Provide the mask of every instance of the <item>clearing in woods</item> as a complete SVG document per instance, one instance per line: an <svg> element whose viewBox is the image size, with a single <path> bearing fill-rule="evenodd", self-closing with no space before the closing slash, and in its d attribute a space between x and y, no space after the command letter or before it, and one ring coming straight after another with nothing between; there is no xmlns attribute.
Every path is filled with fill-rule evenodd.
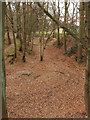
<svg viewBox="0 0 90 120"><path fill-rule="evenodd" d="M77 118L83 118L86 116L84 98L84 92L85 72L85 65L83 64L78 64L75 60L75 56L68 57L63 55L63 49L59 49L52 45L53 44L48 44L44 52L44 61L42 62L39 61L39 47L35 43L34 48L35 55L31 56L30 55L26 57L27 62L23 63L19 60L13 64L12 65L8 64L7 59L6 61L6 65L7 85L6 89L7 99L7 104L9 116L9 118L56 118L54 117L61 118L72 118L70 117Z"/></svg>

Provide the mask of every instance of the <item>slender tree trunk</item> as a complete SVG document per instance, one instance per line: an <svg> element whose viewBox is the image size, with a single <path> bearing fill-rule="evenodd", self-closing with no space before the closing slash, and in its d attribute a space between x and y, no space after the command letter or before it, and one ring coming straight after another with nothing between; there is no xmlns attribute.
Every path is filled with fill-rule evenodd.
<svg viewBox="0 0 90 120"><path fill-rule="evenodd" d="M17 48L15 35L14 30L14 24L12 12L11 7L9 2L8 5L9 3L10 14L11 18L12 30L13 37L14 43L14 59L17 58Z"/></svg>
<svg viewBox="0 0 90 120"><path fill-rule="evenodd" d="M17 51L16 40L14 31L13 30L13 34L14 44L15 49L14 52L14 58L17 58ZM13 25L12 24L12 29L14 29Z"/></svg>
<svg viewBox="0 0 90 120"><path fill-rule="evenodd" d="M33 46L34 38L34 34L33 31L30 37L31 37L31 51L33 51Z"/></svg>
<svg viewBox="0 0 90 120"><path fill-rule="evenodd" d="M42 26L42 31L40 37L40 61L43 61L43 57L44 49L44 27L43 29L44 25L44 22Z"/></svg>
<svg viewBox="0 0 90 120"><path fill-rule="evenodd" d="M20 45L19 50L21 53L23 51L22 46L22 39L21 26L21 18L19 22L20 23L20 27L19 34Z"/></svg>
<svg viewBox="0 0 90 120"><path fill-rule="evenodd" d="M64 29L64 53L65 55L67 51L66 40L66 34ZM64 23L68 22L67 21L67 2L65 2L65 10Z"/></svg>
<svg viewBox="0 0 90 120"><path fill-rule="evenodd" d="M57 29L58 31L58 36L57 43L57 47L61 46L60 45L60 32L59 28L60 30L59 25Z"/></svg>
<svg viewBox="0 0 90 120"><path fill-rule="evenodd" d="M12 44L11 43L11 41L9 32L8 19L6 15L6 29L8 41L8 45ZM7 12L6 13L7 15Z"/></svg>
<svg viewBox="0 0 90 120"><path fill-rule="evenodd" d="M22 61L25 62L26 62L26 18L25 11L26 5L27 4L23 3L23 24L24 22L23 27L23 54Z"/></svg>
<svg viewBox="0 0 90 120"><path fill-rule="evenodd" d="M85 89L85 96L86 104L86 108L88 116L89 119L90 117L90 2L88 2L87 5L87 10L86 8L87 12L87 27L88 35L88 39L87 52L87 58L86 71L86 76Z"/></svg>
<svg viewBox="0 0 90 120"><path fill-rule="evenodd" d="M59 28L60 30L59 26L57 26L58 28L57 27L58 32L58 36L57 43L57 47L61 46L60 45L60 33ZM58 22L60 18L60 1L58 1Z"/></svg>
<svg viewBox="0 0 90 120"><path fill-rule="evenodd" d="M56 4L57 3L53 2L53 6L52 6L54 17L55 19L56 17L56 6L55 8ZM56 25L54 21L52 21L53 23L53 29L55 29ZM55 38L55 32L53 32L53 38Z"/></svg>
<svg viewBox="0 0 90 120"><path fill-rule="evenodd" d="M74 4L76 3L72 3L73 5L73 9L72 20L71 22L73 25L74 21L74 16L75 8Z"/></svg>
<svg viewBox="0 0 90 120"><path fill-rule="evenodd" d="M16 38L20 38L19 33L20 28L19 24L20 20L19 17L19 13L20 5L19 7L20 3L18 1L16 4L16 11L17 23L17 34Z"/></svg>
<svg viewBox="0 0 90 120"><path fill-rule="evenodd" d="M76 25L78 21L78 10L77 12L78 8L77 10L78 4L76 4L76 15L75 19L76 17L76 23L75 21Z"/></svg>
<svg viewBox="0 0 90 120"><path fill-rule="evenodd" d="M44 20L41 21L43 21L42 25L43 23L42 27L42 31L40 39L40 61L43 61L44 51ZM44 19L44 18L43 17L43 19Z"/></svg>
<svg viewBox="0 0 90 120"><path fill-rule="evenodd" d="M8 41L8 45L11 45L11 41L9 31L9 27L7 25L7 35Z"/></svg>
<svg viewBox="0 0 90 120"><path fill-rule="evenodd" d="M42 35L40 38L40 61L43 61L43 54L42 43Z"/></svg>
<svg viewBox="0 0 90 120"><path fill-rule="evenodd" d="M80 26L79 37L81 40L82 42L84 38L84 32L85 34L84 29L84 2L80 2ZM80 42L78 45L78 54L77 61L80 63L82 60L82 44Z"/></svg>
<svg viewBox="0 0 90 120"><path fill-rule="evenodd" d="M19 37L20 42L20 46L19 51L22 52L22 35L20 30L19 36L20 38Z"/></svg>
<svg viewBox="0 0 90 120"><path fill-rule="evenodd" d="M20 44L19 51L22 52L22 40L21 27L21 22L20 9L20 2L17 2L16 8L17 20L17 38L19 38L20 42Z"/></svg>

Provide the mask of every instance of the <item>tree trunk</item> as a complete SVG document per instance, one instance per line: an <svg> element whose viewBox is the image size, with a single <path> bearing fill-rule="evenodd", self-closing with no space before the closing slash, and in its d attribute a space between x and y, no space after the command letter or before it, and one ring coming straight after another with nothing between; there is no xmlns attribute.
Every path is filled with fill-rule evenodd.
<svg viewBox="0 0 90 120"><path fill-rule="evenodd" d="M58 36L57 43L57 47L60 47L60 33L59 28L60 30L59 26L57 26L58 34L57 38ZM60 18L60 1L58 1L58 22Z"/></svg>
<svg viewBox="0 0 90 120"><path fill-rule="evenodd" d="M11 45L11 41L9 31L9 27L7 25L7 35L8 41L8 45Z"/></svg>
<svg viewBox="0 0 90 120"><path fill-rule="evenodd" d="M33 31L30 37L31 37L31 51L33 51L33 46L34 38L34 34Z"/></svg>
<svg viewBox="0 0 90 120"><path fill-rule="evenodd" d="M8 19L6 15L6 28L8 41L8 45L12 44L11 43L11 41L9 32ZM7 15L7 12L6 13Z"/></svg>
<svg viewBox="0 0 90 120"><path fill-rule="evenodd" d="M52 6L54 17L55 19L56 17L56 6L55 8L56 4L57 3L53 2L53 6ZM53 29L55 29L56 25L54 21L52 21L53 23ZM55 38L55 32L53 32L53 38Z"/></svg>
<svg viewBox="0 0 90 120"><path fill-rule="evenodd" d="M2 91L2 94L1 92L0 95L3 95L1 96L3 97L0 96L0 100L2 98L2 104L0 104L0 108L2 108L2 115L0 117L2 116L2 118L7 118L8 117L7 113L6 102L6 83L5 70L4 55L4 17L5 13L4 12L5 8L5 4L1 2L0 3L0 71L1 75L0 76L0 92Z"/></svg>
<svg viewBox="0 0 90 120"><path fill-rule="evenodd" d="M16 8L17 20L17 37L20 41L20 44L19 51L22 52L22 40L21 27L21 22L20 9L20 2L17 2Z"/></svg>
<svg viewBox="0 0 90 120"><path fill-rule="evenodd" d="M23 3L23 54L22 61L25 62L26 62L26 20L25 9L26 5L27 4Z"/></svg>
<svg viewBox="0 0 90 120"><path fill-rule="evenodd" d="M87 27L88 35L88 39L87 52L87 58L86 71L86 76L85 89L85 96L86 104L86 108L88 116L89 119L90 117L90 2L88 2L87 5L87 10L86 8L87 12Z"/></svg>
<svg viewBox="0 0 90 120"><path fill-rule="evenodd" d="M80 24L79 33L79 37L83 43L84 36L84 32L85 34L84 29L84 2L80 2ZM80 42L78 45L78 52L77 61L79 64L82 60L82 44Z"/></svg>
<svg viewBox="0 0 90 120"><path fill-rule="evenodd" d="M43 42L42 41L43 37L41 35L40 40L40 61L43 61Z"/></svg>
<svg viewBox="0 0 90 120"><path fill-rule="evenodd" d="M67 51L66 40L66 34L64 29L64 53L65 55ZM68 22L67 21L66 18L67 20L67 2L65 2L65 12L64 19L64 23Z"/></svg>
<svg viewBox="0 0 90 120"><path fill-rule="evenodd" d="M11 21L12 27L12 31L14 43L14 59L17 58L17 48L15 35L14 30L14 24L12 12L11 8L10 3L8 3L10 11Z"/></svg>

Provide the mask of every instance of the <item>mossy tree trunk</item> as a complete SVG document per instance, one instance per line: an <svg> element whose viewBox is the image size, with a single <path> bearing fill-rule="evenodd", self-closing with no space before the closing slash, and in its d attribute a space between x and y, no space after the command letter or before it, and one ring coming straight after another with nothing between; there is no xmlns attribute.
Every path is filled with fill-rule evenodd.
<svg viewBox="0 0 90 120"><path fill-rule="evenodd" d="M2 118L7 118L8 117L7 113L6 102L6 83L5 70L4 55L4 22L5 8L5 3L0 2L0 92L2 92L2 97L0 95L0 98L2 98L2 105L0 103L0 110L2 107Z"/></svg>

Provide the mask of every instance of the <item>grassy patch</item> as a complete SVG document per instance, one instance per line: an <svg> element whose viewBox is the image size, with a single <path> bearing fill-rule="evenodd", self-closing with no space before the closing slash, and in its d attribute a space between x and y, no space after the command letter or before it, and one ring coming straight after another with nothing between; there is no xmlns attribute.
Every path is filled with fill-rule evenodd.
<svg viewBox="0 0 90 120"><path fill-rule="evenodd" d="M63 34L63 29L61 27L59 30L59 34ZM44 35L52 33L50 32L52 31L45 32L47 31L44 31ZM37 35L41 34L42 36L43 32L36 32ZM58 32L57 28L55 31L56 35Z"/></svg>

